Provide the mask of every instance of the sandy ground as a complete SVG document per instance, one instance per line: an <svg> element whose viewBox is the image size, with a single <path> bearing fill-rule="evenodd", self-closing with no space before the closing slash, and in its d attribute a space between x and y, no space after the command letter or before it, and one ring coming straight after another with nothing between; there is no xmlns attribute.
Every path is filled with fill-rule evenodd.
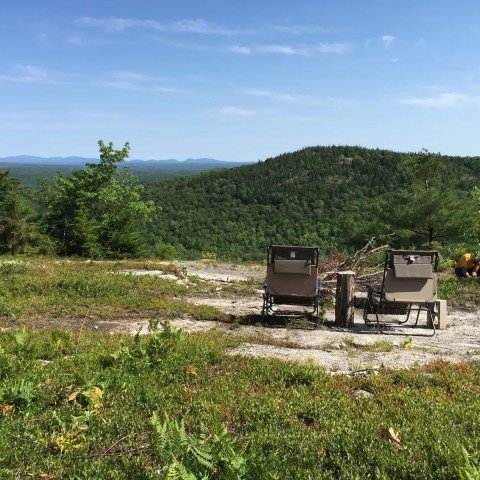
<svg viewBox="0 0 480 480"><path fill-rule="evenodd" d="M232 355L246 355L260 357L272 357L304 363L313 362L324 367L326 371L351 374L383 368L407 368L437 360L456 362L461 361L480 361L480 311L448 309L446 330L437 330L436 336L431 336L432 330L426 328L426 318L421 315L418 328L410 324L379 332L366 327L363 321L361 310L355 310L355 323L353 329L341 329L334 326L334 310L326 310L326 321L315 329L305 321L286 321L282 318L273 318L261 323L262 289L246 296L236 296L226 293L226 286L231 282L254 281L260 288L265 274L265 267L216 263L211 261L183 262L179 264L182 273L177 281L187 284L194 275L212 284L208 294L187 296L186 302L216 306L231 319L230 323L199 321L189 318L178 318L170 321L172 326L188 332L203 331L215 329L231 335L240 336L246 341L227 352ZM148 333L148 319L140 313L118 319L102 320L87 317L81 324L82 329L127 333ZM172 274L165 276L161 270L137 271L129 270L122 273L141 275L155 275L173 280ZM60 321L62 327L78 329L78 318L72 319L65 318ZM38 328L58 326L57 320L44 323L36 323Z"/></svg>
<svg viewBox="0 0 480 480"><path fill-rule="evenodd" d="M334 326L334 310L326 310L326 322L314 330L307 322L286 321L279 318L259 324L263 292L259 290L252 296L233 298L218 294L187 298L190 303L213 305L234 319L236 323L205 322L184 318L171 321L172 326L188 332L215 329L244 337L249 339L228 353L261 357L275 357L290 361L313 362L322 366L328 371L345 373L380 368L406 368L440 359L454 362L480 360L480 311L448 309L446 330L437 330L436 336L431 336L432 330L426 328L426 317L422 314L417 328L410 323L379 332L365 326L361 310L355 310L355 324L353 329L339 329ZM225 283L253 279L261 285L266 269L260 266L217 264L213 262L182 262L181 267L189 274L219 285L219 292ZM147 321L140 319L133 319L119 328L124 332L135 333L140 330L147 332ZM119 324L112 328L118 330ZM147 272L134 272L140 274Z"/></svg>

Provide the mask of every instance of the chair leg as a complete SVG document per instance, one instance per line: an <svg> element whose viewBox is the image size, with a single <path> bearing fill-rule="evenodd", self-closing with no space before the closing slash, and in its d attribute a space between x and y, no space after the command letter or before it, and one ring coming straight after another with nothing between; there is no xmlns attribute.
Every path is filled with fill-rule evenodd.
<svg viewBox="0 0 480 480"><path fill-rule="evenodd" d="M263 322L266 315L268 316L268 293L265 291L263 295L263 303L261 317L261 321Z"/></svg>
<svg viewBox="0 0 480 480"><path fill-rule="evenodd" d="M318 294L315 298L314 315L315 328L318 328L319 320L319 297Z"/></svg>
<svg viewBox="0 0 480 480"><path fill-rule="evenodd" d="M434 315L430 306L428 304L427 307L427 326L429 321L432 327L433 331L432 336L434 336L436 332L435 320Z"/></svg>
<svg viewBox="0 0 480 480"><path fill-rule="evenodd" d="M422 306L420 304L417 311L416 323L415 321L415 326L417 326L419 319L419 317L421 309ZM427 315L428 317L428 312Z"/></svg>
<svg viewBox="0 0 480 480"><path fill-rule="evenodd" d="M369 320L368 315L372 313L373 308L372 307L372 303L369 297L367 297L364 308L363 313L363 319L366 325L370 325L371 323L370 318Z"/></svg>

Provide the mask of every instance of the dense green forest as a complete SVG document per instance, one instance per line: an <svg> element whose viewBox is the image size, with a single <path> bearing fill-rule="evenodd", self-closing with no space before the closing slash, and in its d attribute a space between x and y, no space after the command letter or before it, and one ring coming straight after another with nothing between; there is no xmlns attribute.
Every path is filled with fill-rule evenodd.
<svg viewBox="0 0 480 480"><path fill-rule="evenodd" d="M339 251L348 252L364 245L370 237L396 232L388 242L405 246L451 242L469 244L477 242L478 204L471 193L480 178L480 158L445 157L424 151L410 154L374 149L332 146L306 148L252 165L149 185L145 194L161 207L147 233L151 243L169 244L178 256L209 256L240 260L263 259L265 247L270 244L300 244L317 245L325 252Z"/></svg>
<svg viewBox="0 0 480 480"><path fill-rule="evenodd" d="M324 254L355 251L373 236L389 235L387 242L397 247L478 248L480 197L477 187L480 177L480 157L451 157L427 152L405 153L345 146L310 147L250 165L215 171L143 185L134 174L120 165L129 155L128 143L121 151L100 141L100 162L52 179L37 192L23 188L18 180L5 170L0 177L0 252L36 251L93 257L112 257L154 255L163 258L207 257L239 261L263 259L268 244L298 244L319 246Z"/></svg>
<svg viewBox="0 0 480 480"><path fill-rule="evenodd" d="M182 176L195 175L203 172L225 168L231 168L236 164L233 162L223 162L220 165L210 164L178 162L174 164L164 164L160 162L155 163L146 161L144 162L136 161L127 165L142 183L146 184ZM0 170L8 170L11 176L18 179L24 186L30 189L37 189L43 181L48 180L56 176L67 176L82 167L69 165L50 165L9 163L0 161Z"/></svg>

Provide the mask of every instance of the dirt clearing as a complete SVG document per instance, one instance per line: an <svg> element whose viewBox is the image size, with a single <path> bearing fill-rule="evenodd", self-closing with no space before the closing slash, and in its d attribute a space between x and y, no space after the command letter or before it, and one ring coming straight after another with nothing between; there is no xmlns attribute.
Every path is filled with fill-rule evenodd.
<svg viewBox="0 0 480 480"><path fill-rule="evenodd" d="M455 362L480 360L480 312L473 310L448 309L447 328L431 336L432 330L424 328L427 320L421 315L418 328L407 325L378 333L364 325L361 309L355 312L355 327L350 330L336 328L333 323L334 310L326 309L326 322L315 329L306 322L291 321L287 323L281 318L261 323L262 289L265 267L257 265L239 265L219 263L213 261L179 262L177 281L187 283L196 277L205 281L209 288L202 294L187 294L185 302L215 306L224 313L229 322L197 321L191 318L177 318L170 321L172 326L191 332L216 329L240 337L244 340L239 346L230 350L228 354L279 358L290 361L311 362L320 365L330 372L348 373L383 368L407 368L440 359ZM148 321L156 315L140 312L126 317L110 320L68 318L38 321L35 325L40 328L69 328L134 334L138 332L148 333ZM143 270L126 270L126 274L165 276L161 271ZM239 295L243 283L248 284L249 288ZM232 293L231 285L237 286L236 293ZM170 274L168 280L176 279Z"/></svg>

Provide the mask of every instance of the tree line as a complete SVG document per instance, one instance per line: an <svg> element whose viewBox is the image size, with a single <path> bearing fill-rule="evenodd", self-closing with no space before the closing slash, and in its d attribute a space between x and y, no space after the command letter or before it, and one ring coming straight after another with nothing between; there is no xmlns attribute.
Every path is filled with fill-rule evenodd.
<svg viewBox="0 0 480 480"><path fill-rule="evenodd" d="M0 171L0 251L14 253L33 251L98 258L149 255L165 258L188 258L209 257L239 261L263 259L266 245L273 244L317 245L326 254L336 251L347 253L363 246L369 237L396 232L389 240L392 245L400 247L433 246L478 249L478 221L480 206L479 182L480 157L448 157L426 151L407 153L357 147L310 147L250 165L143 185L127 168L117 168L130 155L128 142L120 151L100 141L100 162L44 182L37 192L23 189L19 182L4 171Z"/></svg>
<svg viewBox="0 0 480 480"><path fill-rule="evenodd" d="M100 163L87 164L86 168L73 171L69 176L57 176L49 181L44 181L38 191L34 193L24 190L18 180L10 176L8 171L0 171L0 253L23 253L27 252L52 253L63 255L76 255L93 258L106 258L141 255L144 251L143 231L145 224L155 209L153 202L142 200L143 187L129 169L119 169L118 165L128 159L130 147L127 142L121 150L115 150L112 143L106 144L99 140Z"/></svg>

